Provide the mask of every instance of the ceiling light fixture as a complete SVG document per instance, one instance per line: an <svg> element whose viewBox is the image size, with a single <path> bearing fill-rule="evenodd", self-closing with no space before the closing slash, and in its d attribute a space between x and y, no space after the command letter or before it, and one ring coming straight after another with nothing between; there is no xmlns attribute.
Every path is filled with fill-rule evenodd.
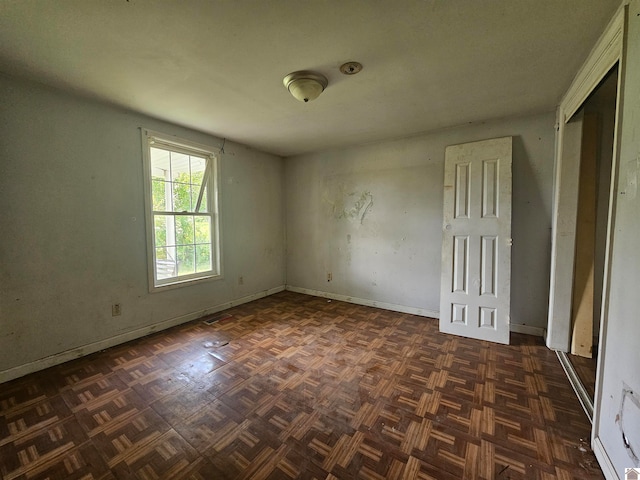
<svg viewBox="0 0 640 480"><path fill-rule="evenodd" d="M283 85L287 88L294 98L300 101L307 102L314 100L321 94L328 84L327 78L320 74L309 71L298 71L288 74L283 80Z"/></svg>

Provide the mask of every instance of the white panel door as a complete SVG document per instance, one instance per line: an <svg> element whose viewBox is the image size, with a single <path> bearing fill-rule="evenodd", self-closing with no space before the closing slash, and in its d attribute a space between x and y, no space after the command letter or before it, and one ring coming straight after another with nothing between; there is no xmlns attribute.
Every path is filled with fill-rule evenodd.
<svg viewBox="0 0 640 480"><path fill-rule="evenodd" d="M446 147L445 155L444 210L440 308L440 332L508 344L509 338L511 246L512 137L507 137Z"/></svg>

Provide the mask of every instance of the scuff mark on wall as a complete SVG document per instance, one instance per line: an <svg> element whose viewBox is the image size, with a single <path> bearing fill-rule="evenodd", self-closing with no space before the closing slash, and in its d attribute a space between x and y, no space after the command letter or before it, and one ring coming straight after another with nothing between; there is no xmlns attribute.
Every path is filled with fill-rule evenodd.
<svg viewBox="0 0 640 480"><path fill-rule="evenodd" d="M352 245L351 243L352 239L351 234L347 234L346 239L347 243L346 248L346 262L349 267L351 265L352 257Z"/></svg>
<svg viewBox="0 0 640 480"><path fill-rule="evenodd" d="M325 197L324 200L331 206L332 214L335 219L345 219L354 220L362 225L367 215L373 206L374 200L371 191L353 192L347 192L343 185L336 197L332 199Z"/></svg>
<svg viewBox="0 0 640 480"><path fill-rule="evenodd" d="M640 395L623 382L623 389L620 410L616 418L618 424L621 432L623 444L629 456L633 461L635 466L640 466L640 460L638 456L640 455Z"/></svg>
<svg viewBox="0 0 640 480"><path fill-rule="evenodd" d="M373 195L369 192L365 192L357 204L360 204L360 213L361 211L360 219L360 223L363 223L367 214L373 205Z"/></svg>
<svg viewBox="0 0 640 480"><path fill-rule="evenodd" d="M629 161L629 164L627 170L625 190L620 193L627 195L627 200L632 200L636 198L638 186L638 173L640 170L640 151L634 159Z"/></svg>
<svg viewBox="0 0 640 480"><path fill-rule="evenodd" d="M373 195L367 191L362 193L358 196L356 192L351 192L341 199L341 208L334 208L334 214L336 219L352 219L357 221L361 224L363 224L366 216L373 204Z"/></svg>

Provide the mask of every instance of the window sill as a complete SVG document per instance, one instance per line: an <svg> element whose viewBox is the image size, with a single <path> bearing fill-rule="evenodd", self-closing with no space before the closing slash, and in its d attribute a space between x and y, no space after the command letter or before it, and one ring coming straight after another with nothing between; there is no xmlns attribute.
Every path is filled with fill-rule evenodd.
<svg viewBox="0 0 640 480"><path fill-rule="evenodd" d="M156 293L174 289L181 288L194 285L223 279L224 278L222 274L213 274L203 277L193 278L189 279L179 280L169 283L160 285L152 285L150 282L150 287L149 289L150 293Z"/></svg>

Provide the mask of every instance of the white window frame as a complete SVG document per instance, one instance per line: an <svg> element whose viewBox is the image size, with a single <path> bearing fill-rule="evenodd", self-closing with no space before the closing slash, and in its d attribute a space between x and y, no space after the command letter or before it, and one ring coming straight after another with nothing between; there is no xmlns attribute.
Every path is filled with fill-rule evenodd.
<svg viewBox="0 0 640 480"><path fill-rule="evenodd" d="M219 149L162 133L142 128L144 179L145 211L147 246L147 256L149 291L154 292L222 278L222 273L219 210ZM155 232L155 215L169 215L176 216L194 213L201 215L205 214L210 217L211 235L211 270L184 275L178 275L163 279L158 279L157 272ZM206 158L207 162L203 184L206 191L206 212L199 212L153 211L151 147L155 145L174 152ZM203 195L201 191L198 200L199 206Z"/></svg>

